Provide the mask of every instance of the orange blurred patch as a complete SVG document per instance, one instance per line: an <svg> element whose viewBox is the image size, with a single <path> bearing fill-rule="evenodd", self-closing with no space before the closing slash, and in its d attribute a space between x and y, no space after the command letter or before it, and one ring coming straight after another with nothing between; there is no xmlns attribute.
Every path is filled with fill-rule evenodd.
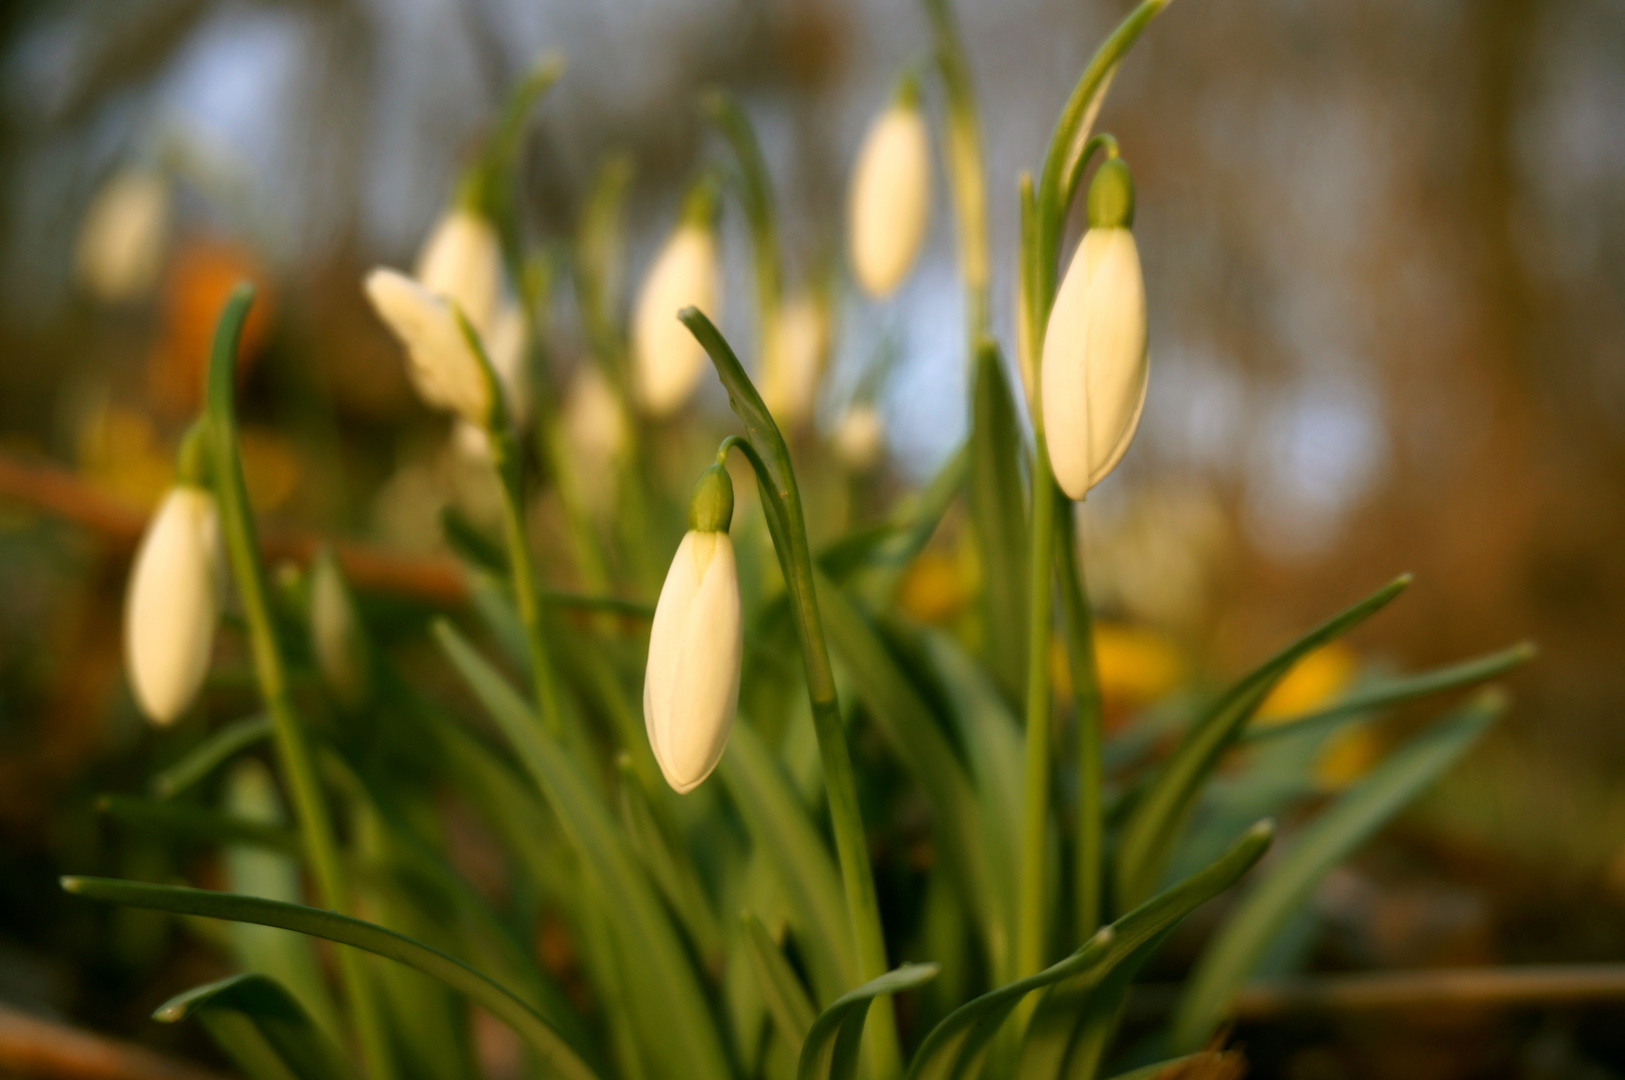
<svg viewBox="0 0 1625 1080"><path fill-rule="evenodd" d="M296 449L290 441L273 430L261 427L242 429L238 437L245 483L254 509L262 513L276 510L283 506L297 489L302 473L300 459Z"/></svg>
<svg viewBox="0 0 1625 1080"><path fill-rule="evenodd" d="M1317 708L1340 696L1354 679L1358 669L1358 656L1352 649L1340 642L1333 642L1304 656L1277 685L1258 710L1255 723L1265 727L1280 722Z"/></svg>
<svg viewBox="0 0 1625 1080"><path fill-rule="evenodd" d="M162 298L162 328L160 338L149 355L146 376L148 399L155 409L168 416L183 417L196 413L201 405L203 380L216 323L230 292L243 280L253 281L259 292L246 324L238 357L238 380L245 378L271 327L274 307L267 273L257 257L242 244L216 237L191 237L183 242L168 267Z"/></svg>
<svg viewBox="0 0 1625 1080"><path fill-rule="evenodd" d="M1315 782L1324 791L1335 791L1344 788L1365 774L1382 756L1384 741L1370 726L1362 724L1333 733L1319 752L1314 769Z"/></svg>

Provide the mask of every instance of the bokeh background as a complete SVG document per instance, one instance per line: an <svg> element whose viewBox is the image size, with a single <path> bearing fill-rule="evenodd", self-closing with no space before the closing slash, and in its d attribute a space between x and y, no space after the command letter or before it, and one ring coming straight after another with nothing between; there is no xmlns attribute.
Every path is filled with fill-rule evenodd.
<svg viewBox="0 0 1625 1080"><path fill-rule="evenodd" d="M1401 569L1417 574L1408 596L1353 640L1362 661L1412 669L1532 638L1541 658L1513 679L1514 714L1379 851L1340 875L1317 902L1334 954L1356 965L1625 959L1625 408L1625 11L1616 0L1180 1L1154 25L1120 74L1101 118L1134 168L1151 318L1152 379L1142 432L1124 464L1083 509L1089 577L1123 663L1154 683L1167 672L1230 672ZM833 356L818 420L827 431L878 356L894 357L879 390L893 490L927 479L965 433L967 396L952 223L941 173L925 257L894 303L875 306L846 285L841 241L846 179L861 134L902 68L927 56L925 13L896 0L92 0L12 3L0 6L0 455L70 467L100 492L142 509L166 486L173 445L194 409L204 349L224 291L245 275L264 289L245 382L249 483L271 518L412 553L435 549L439 503L465 496L439 421L412 398L397 349L368 310L358 282L371 265L408 267L507 89L542 51L558 50L570 65L524 141L523 221L534 238L567 240L593 174L613 152L634 159L627 269L635 283L674 218L684 184L721 150L695 105L706 86L731 88L757 125L776 187L791 285L837 270ZM0 999L150 1040L153 972L180 961L154 951L99 952L51 883L113 845L87 807L94 791L139 784L146 742L121 679L119 607L127 549L0 497ZM1625 1010L1598 1006L1447 1019L1405 1035L1370 1019L1247 1032L1261 1076L1605 1076L1625 1067ZM990 175L996 332L1010 343L1017 174L1035 167L1075 74L1126 7L1101 0L963 0L957 5L981 103ZM161 256L123 281L94 281L80 253L86 215L111 182L132 184L165 207ZM749 338L748 235L729 209L725 331ZM559 387L586 347L564 297L549 347ZM924 616L954 607L924 580L916 606ZM725 422L724 396L710 386L695 408ZM568 586L574 571L562 556L550 576Z"/></svg>

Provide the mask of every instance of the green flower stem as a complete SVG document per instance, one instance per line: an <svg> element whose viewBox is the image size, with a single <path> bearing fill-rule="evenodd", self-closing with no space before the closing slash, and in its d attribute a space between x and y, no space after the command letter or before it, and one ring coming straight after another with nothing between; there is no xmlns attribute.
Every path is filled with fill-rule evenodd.
<svg viewBox="0 0 1625 1080"><path fill-rule="evenodd" d="M1024 275L1026 310L1017 315L1027 321L1033 364L1032 415L1035 440L1029 606L1028 679L1026 702L1026 781L1016 947L1017 975L1039 971L1045 954L1044 915L1044 854L1049 792L1051 699L1047 665L1051 627L1051 580L1057 491L1048 459L1041 407L1041 363L1047 324L1057 285L1058 257L1068 208L1083 161L1096 145L1087 132L1118 64L1151 19L1169 0L1145 0L1105 41L1082 73L1056 125L1034 198L1030 177L1022 180L1023 251L1020 272ZM1028 999L1016 1012L1016 1023L1023 1028L1035 1005Z"/></svg>
<svg viewBox="0 0 1625 1080"><path fill-rule="evenodd" d="M703 103L706 115L730 144L739 168L739 193L752 235L753 265L757 296L760 371L773 371L779 360L778 330L782 287L776 216L770 180L760 146L748 119L736 101L723 91L713 90L707 94Z"/></svg>
<svg viewBox="0 0 1625 1080"><path fill-rule="evenodd" d="M250 637L251 652L260 691L273 726L277 760L294 807L304 852L321 905L339 912L353 913L352 897L345 885L332 824L304 729L291 701L285 664L276 635L264 571L238 455L234 403L237 346L254 296L254 288L245 282L232 291L217 326L207 374L206 403L213 448L214 475L223 538ZM374 986L360 956L345 949L338 958L347 1004L370 1080L392 1080L396 1073Z"/></svg>
<svg viewBox="0 0 1625 1080"><path fill-rule="evenodd" d="M1103 840L1102 707L1091 612L1072 512L1057 514L1058 566L1076 719L1079 796L1076 844L1077 941L1086 940L1102 924Z"/></svg>
<svg viewBox="0 0 1625 1080"><path fill-rule="evenodd" d="M552 660L546 642L540 595L525 524L520 447L511 416L504 402L502 387L479 335L462 311L453 304L453 312L464 338L478 361L490 402L484 428L502 494L504 538L516 609L524 628L531 667L537 713L548 732L556 736L562 731Z"/></svg>
<svg viewBox="0 0 1625 1080"><path fill-rule="evenodd" d="M976 343L987 333L989 305L989 254L985 178L981 140L981 130L965 52L947 0L925 0L936 44L936 58L944 86L947 104L946 145L958 231L961 274L965 288L968 341L973 357Z"/></svg>
<svg viewBox="0 0 1625 1080"><path fill-rule="evenodd" d="M764 513L792 603L821 757L830 815L862 980L873 980L888 970L874 881L828 646L823 632L801 499L785 440L731 348L705 314L690 306L678 315L708 352L747 431L747 437L731 436L719 449L719 455L736 446L755 470ZM894 1011L888 998L879 1000L872 1014L866 1043L875 1080L890 1080L901 1071L901 1055Z"/></svg>

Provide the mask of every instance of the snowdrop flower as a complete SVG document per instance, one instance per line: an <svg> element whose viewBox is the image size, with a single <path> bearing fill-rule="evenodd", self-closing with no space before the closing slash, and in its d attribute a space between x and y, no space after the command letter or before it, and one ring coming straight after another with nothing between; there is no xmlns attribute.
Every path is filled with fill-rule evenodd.
<svg viewBox="0 0 1625 1080"><path fill-rule="evenodd" d="M646 728L653 753L669 785L680 794L692 791L714 770L726 746L737 706L742 654L742 622L736 558L728 531L733 507L732 483L725 468L719 463L706 470L695 489L690 508L690 529L678 548L660 594L652 626L644 690Z"/></svg>
<svg viewBox="0 0 1625 1080"><path fill-rule="evenodd" d="M316 555L311 572L309 610L311 640L319 674L340 704L353 711L365 704L370 694L372 677L370 646L352 595L336 557L330 548L325 547Z"/></svg>
<svg viewBox="0 0 1625 1080"><path fill-rule="evenodd" d="M774 354L775 361L764 374L763 397L772 414L787 426L795 426L805 422L813 414L819 384L828 351L828 330L826 313L815 296L804 294L785 302L779 313L778 347Z"/></svg>
<svg viewBox="0 0 1625 1080"><path fill-rule="evenodd" d="M161 175L146 169L128 168L116 172L96 195L83 220L75 249L75 271L80 284L95 297L110 304L140 299L150 293L161 269L170 216L169 184Z"/></svg>
<svg viewBox="0 0 1625 1080"><path fill-rule="evenodd" d="M927 129L917 101L917 88L911 80L904 83L893 103L874 121L865 138L854 169L849 200L849 246L858 284L874 298L889 295L907 274L921 246L929 215L931 178Z"/></svg>
<svg viewBox="0 0 1625 1080"><path fill-rule="evenodd" d="M871 404L855 404L849 408L837 427L833 437L834 450L841 461L852 472L866 472L878 462L884 448L884 429L879 413Z"/></svg>
<svg viewBox="0 0 1625 1080"><path fill-rule="evenodd" d="M1072 259L1056 297L1044 342L1040 375L1042 412L1051 468L1061 488L1071 499L1080 500L1118 464L1129 446L1140 419L1149 379L1144 283L1136 245L1132 232L1133 188L1126 164L1113 158L1098 168L1088 195L1089 228Z"/></svg>
<svg viewBox="0 0 1625 1080"><path fill-rule="evenodd" d="M198 694L208 670L219 607L222 564L218 514L213 495L202 487L182 482L170 490L149 523L136 554L129 581L125 613L125 645L130 680L136 701L145 715L156 724L168 725L187 709Z"/></svg>
<svg viewBox="0 0 1625 1080"><path fill-rule="evenodd" d="M717 258L713 222L716 200L714 183L704 179L690 191L680 223L657 256L642 285L634 309L632 331L634 390L642 410L658 418L675 412L690 396L703 369L705 354L702 346L677 319L678 310L693 305L715 321L719 310Z"/></svg>
<svg viewBox="0 0 1625 1080"><path fill-rule="evenodd" d="M504 278L500 243L495 229L483 215L462 207L453 207L434 227L420 252L415 271L416 280L430 292L456 303L485 339L491 340L503 297Z"/></svg>
<svg viewBox="0 0 1625 1080"><path fill-rule="evenodd" d="M365 290L377 313L408 352L410 377L418 393L432 406L453 411L480 430L490 422L492 404L490 386L473 345L452 304L405 275L381 267L372 271L365 280Z"/></svg>

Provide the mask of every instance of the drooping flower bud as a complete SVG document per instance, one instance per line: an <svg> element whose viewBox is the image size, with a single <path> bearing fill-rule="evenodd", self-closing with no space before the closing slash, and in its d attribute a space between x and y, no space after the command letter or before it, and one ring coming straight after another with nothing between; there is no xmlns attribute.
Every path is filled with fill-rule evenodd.
<svg viewBox="0 0 1625 1080"><path fill-rule="evenodd" d="M785 303L779 313L778 346L774 354L776 361L764 374L762 389L764 400L774 417L787 426L797 426L809 419L814 411L820 379L828 352L828 318L823 306L814 295L804 294L795 297Z"/></svg>
<svg viewBox="0 0 1625 1080"><path fill-rule="evenodd" d="M137 703L145 715L156 724L168 725L188 708L200 690L209 666L220 601L221 557L218 514L213 495L202 487L182 482L170 490L151 519L135 556L128 585L125 614L125 646L130 681Z"/></svg>
<svg viewBox="0 0 1625 1080"><path fill-rule="evenodd" d="M577 367L565 394L563 419L565 435L578 479L578 484L593 512L601 516L609 513L615 505L620 468L629 446L628 419L620 397L595 362L583 362Z"/></svg>
<svg viewBox="0 0 1625 1080"><path fill-rule="evenodd" d="M323 546L313 562L310 579L309 610L311 641L318 669L324 683L341 705L353 712L364 705L370 696L372 681L372 659L370 643L344 575L332 550Z"/></svg>
<svg viewBox="0 0 1625 1080"><path fill-rule="evenodd" d="M714 770L727 744L737 706L742 654L742 622L736 559L728 530L733 508L732 484L724 467L716 464L702 475L690 504L690 529L679 546L659 596L651 632L644 690L646 728L653 753L669 785L680 794L693 790Z"/></svg>
<svg viewBox="0 0 1625 1080"><path fill-rule="evenodd" d="M125 168L115 173L99 191L83 219L75 252L75 273L80 284L94 296L108 304L142 299L152 291L162 265L170 215L170 195L167 181L161 175L142 168Z"/></svg>
<svg viewBox="0 0 1625 1080"><path fill-rule="evenodd" d="M408 371L416 390L431 406L451 410L482 430L490 420L492 402L489 384L478 358L451 303L433 293L409 277L381 267L368 274L364 287L377 313L407 350L409 360Z"/></svg>
<svg viewBox="0 0 1625 1080"><path fill-rule="evenodd" d="M662 248L644 280L635 305L632 330L634 391L640 407L651 416L662 417L675 412L688 398L698 381L706 357L702 346L677 319L677 311L693 305L715 321L720 311L716 246L713 225L716 202L715 185L707 178L691 188L679 225Z"/></svg>
<svg viewBox="0 0 1625 1080"><path fill-rule="evenodd" d="M1050 462L1057 482L1069 497L1079 501L1119 463L1132 440L1143 408L1149 375L1144 284L1137 248L1132 232L1133 190L1127 166L1114 158L1098 168L1088 195L1088 230L1073 257L1055 299L1044 342L1040 380L1044 424Z"/></svg>
<svg viewBox="0 0 1625 1080"><path fill-rule="evenodd" d="M863 142L853 173L849 201L849 247L856 278L866 292L877 298L889 295L906 276L921 246L929 216L931 176L928 134L912 80L904 83L893 103L874 121Z"/></svg>
<svg viewBox="0 0 1625 1080"><path fill-rule="evenodd" d="M870 404L855 404L849 408L839 423L833 435L833 445L838 458L849 471L860 473L871 470L879 460L884 448L884 428L879 412Z"/></svg>
<svg viewBox="0 0 1625 1080"><path fill-rule="evenodd" d="M416 279L429 292L455 302L486 340L492 340L505 286L500 243L495 229L485 217L473 210L458 206L448 211L434 227L419 254L415 272Z"/></svg>

